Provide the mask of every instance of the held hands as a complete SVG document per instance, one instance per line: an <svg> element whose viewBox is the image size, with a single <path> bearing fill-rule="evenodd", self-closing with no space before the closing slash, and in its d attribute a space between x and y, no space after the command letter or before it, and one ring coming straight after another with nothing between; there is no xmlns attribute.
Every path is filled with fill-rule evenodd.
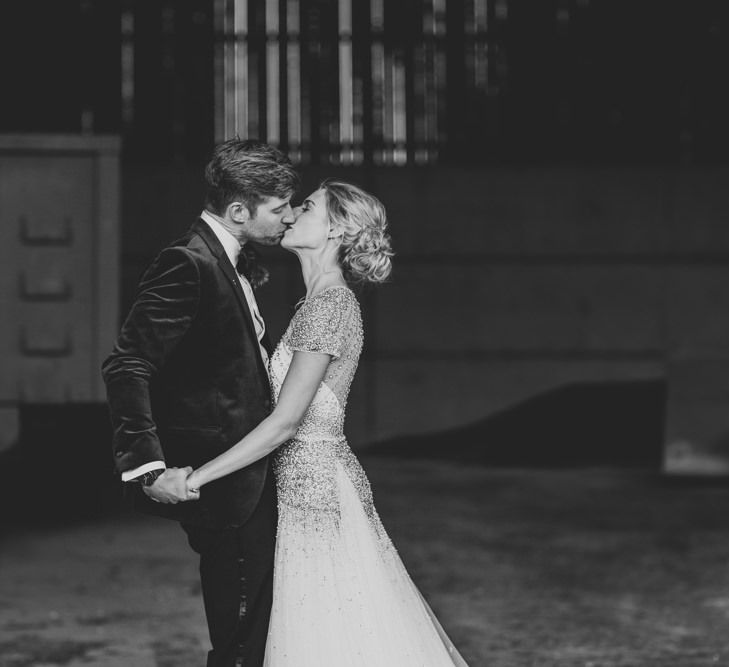
<svg viewBox="0 0 729 667"><path fill-rule="evenodd" d="M175 504L186 501L193 500L198 500L200 496L199 490L190 487L188 483L188 477L194 470L188 466L184 468L167 468L163 474L158 477L152 485L143 488L144 493L154 501L166 504Z"/></svg>

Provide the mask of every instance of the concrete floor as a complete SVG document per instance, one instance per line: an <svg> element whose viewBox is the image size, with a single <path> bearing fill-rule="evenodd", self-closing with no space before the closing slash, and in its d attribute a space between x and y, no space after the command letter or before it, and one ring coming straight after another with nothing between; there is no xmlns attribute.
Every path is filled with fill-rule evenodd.
<svg viewBox="0 0 729 667"><path fill-rule="evenodd" d="M372 478L378 509L412 575L472 667L691 667L729 665L729 487L722 483L667 480L653 473L609 470L551 471L498 470L438 462L368 458L363 460ZM7 667L95 666L102 667L201 667L207 644L195 559L177 525L154 519L124 515L72 525L29 529L4 535L0 548L0 665Z"/></svg>

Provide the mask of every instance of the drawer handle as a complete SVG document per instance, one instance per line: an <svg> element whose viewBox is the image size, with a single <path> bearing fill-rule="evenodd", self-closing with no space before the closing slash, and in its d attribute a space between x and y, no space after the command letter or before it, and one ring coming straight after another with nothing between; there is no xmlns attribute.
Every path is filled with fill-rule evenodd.
<svg viewBox="0 0 729 667"><path fill-rule="evenodd" d="M71 221L68 217L64 218L61 227L54 230L49 230L38 232L33 232L26 216L20 216L19 220L20 226L20 240L24 245L33 246L68 246L72 245L73 239L73 231Z"/></svg>
<svg viewBox="0 0 729 667"><path fill-rule="evenodd" d="M73 355L73 346L70 334L66 333L65 338L63 343L59 345L44 343L31 343L28 339L27 331L23 330L20 335L20 351L23 356L30 357L52 358L67 357Z"/></svg>
<svg viewBox="0 0 729 667"><path fill-rule="evenodd" d="M19 291L20 299L24 301L37 302L66 302L71 300L72 294L72 288L68 281L64 279L57 281L51 286L50 282L45 283L51 288L42 286L34 289L29 287L27 278L25 274L19 275Z"/></svg>

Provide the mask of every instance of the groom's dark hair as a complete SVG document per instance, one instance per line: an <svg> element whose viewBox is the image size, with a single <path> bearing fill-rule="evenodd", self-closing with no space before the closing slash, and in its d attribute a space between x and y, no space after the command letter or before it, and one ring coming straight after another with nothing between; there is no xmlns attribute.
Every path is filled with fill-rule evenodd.
<svg viewBox="0 0 729 667"><path fill-rule="evenodd" d="M291 196L299 186L299 178L289 158L275 147L257 140L242 140L238 137L228 140L216 146L205 170L205 177L207 188L205 207L217 214L222 215L228 205L235 201L243 202L253 217L259 204L267 197L285 198Z"/></svg>

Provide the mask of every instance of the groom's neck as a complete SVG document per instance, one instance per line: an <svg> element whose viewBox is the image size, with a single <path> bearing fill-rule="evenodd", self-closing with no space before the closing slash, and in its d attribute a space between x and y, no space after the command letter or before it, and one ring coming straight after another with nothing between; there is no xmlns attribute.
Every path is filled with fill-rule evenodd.
<svg viewBox="0 0 729 667"><path fill-rule="evenodd" d="M248 240L245 236L243 230L243 225L221 216L208 209L205 209L206 213L217 222L243 246Z"/></svg>

